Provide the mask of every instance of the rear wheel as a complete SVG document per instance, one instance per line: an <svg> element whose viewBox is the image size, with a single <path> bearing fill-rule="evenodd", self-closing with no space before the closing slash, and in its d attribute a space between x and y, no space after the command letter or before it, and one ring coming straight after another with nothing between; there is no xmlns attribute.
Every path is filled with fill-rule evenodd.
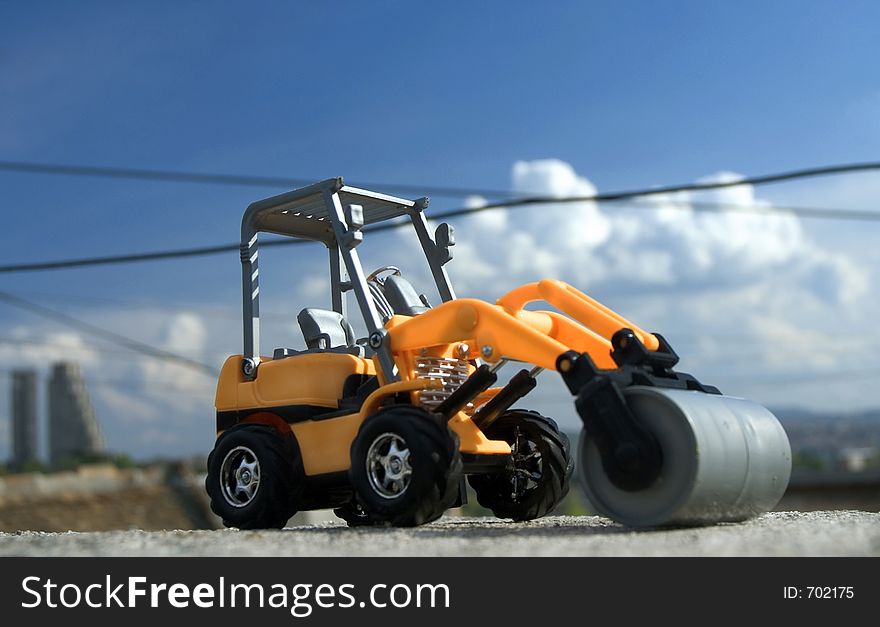
<svg viewBox="0 0 880 627"><path fill-rule="evenodd" d="M208 474L206 480L206 489L210 497L212 511L221 517L225 526L245 529L282 528L297 509L295 503L302 484L302 468L297 445L292 434L282 436L270 426L248 424L233 427L221 435L208 459Z"/></svg>
<svg viewBox="0 0 880 627"><path fill-rule="evenodd" d="M450 431L444 419L416 407L401 405L381 410L365 421L352 445L350 477L364 515L354 518L355 522L366 521L402 526L415 526L435 520L456 501L462 471L462 465L457 434Z"/></svg>
<svg viewBox="0 0 880 627"><path fill-rule="evenodd" d="M469 481L476 493L478 502L500 518L510 518L516 521L530 520L544 516L551 512L568 492L573 465L570 455L568 437L560 432L554 420L531 411L513 410L499 417L484 433L491 439L503 440L511 444L512 454L508 466L503 472L470 476Z"/></svg>

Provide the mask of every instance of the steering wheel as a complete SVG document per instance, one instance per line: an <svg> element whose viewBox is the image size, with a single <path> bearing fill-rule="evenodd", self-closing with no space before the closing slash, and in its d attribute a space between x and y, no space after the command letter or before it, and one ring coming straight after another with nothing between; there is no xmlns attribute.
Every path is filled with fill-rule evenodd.
<svg viewBox="0 0 880 627"><path fill-rule="evenodd" d="M383 288L385 279L380 276L389 273L392 275L400 276L401 272L399 268L390 265L380 267L369 274L366 278L366 282L369 284L370 292L373 302L384 323L391 319L394 315L394 311L384 294Z"/></svg>
<svg viewBox="0 0 880 627"><path fill-rule="evenodd" d="M384 285L385 279L379 276L388 273L395 276L401 276L401 271L398 267L391 265L387 266L383 266L370 273L366 278L366 282L374 282L380 286Z"/></svg>

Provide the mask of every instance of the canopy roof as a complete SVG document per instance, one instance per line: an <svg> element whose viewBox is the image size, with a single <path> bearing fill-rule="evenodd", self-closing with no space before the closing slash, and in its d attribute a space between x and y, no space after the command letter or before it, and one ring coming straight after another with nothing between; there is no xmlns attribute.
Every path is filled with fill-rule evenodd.
<svg viewBox="0 0 880 627"><path fill-rule="evenodd" d="M351 204L361 205L363 209L364 224L369 225L407 215L417 202L344 185L343 177L337 177L252 203L245 212L242 224L243 245L255 233L260 231L324 242L329 245L334 241L333 227L330 219L331 195L336 192L343 208Z"/></svg>

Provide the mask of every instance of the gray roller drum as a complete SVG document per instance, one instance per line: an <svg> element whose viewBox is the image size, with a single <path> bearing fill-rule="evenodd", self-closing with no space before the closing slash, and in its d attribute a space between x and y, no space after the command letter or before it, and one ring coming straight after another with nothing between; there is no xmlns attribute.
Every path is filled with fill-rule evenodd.
<svg viewBox="0 0 880 627"><path fill-rule="evenodd" d="M614 485L604 471L596 444L581 433L578 467L587 498L596 511L626 525L637 527L707 524L726 521L741 521L771 510L778 502L787 487L791 469L791 452L787 436L775 416L763 406L745 399L681 390L635 386L624 389L623 394L631 410L655 436L662 450L663 462L660 476L648 489L625 491Z"/></svg>

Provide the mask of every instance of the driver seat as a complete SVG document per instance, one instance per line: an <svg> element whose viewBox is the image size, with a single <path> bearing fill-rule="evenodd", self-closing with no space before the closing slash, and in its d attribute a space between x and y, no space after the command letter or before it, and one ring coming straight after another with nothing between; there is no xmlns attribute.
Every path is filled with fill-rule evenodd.
<svg viewBox="0 0 880 627"><path fill-rule="evenodd" d="M297 319L308 349L323 350L355 346L355 341L353 328L340 313L334 311L311 308L305 308L298 314Z"/></svg>
<svg viewBox="0 0 880 627"><path fill-rule="evenodd" d="M430 306L424 296L419 294L408 280L398 275L393 275L385 278L382 284L382 290L386 300L394 313L409 316L416 316L429 310Z"/></svg>
<svg viewBox="0 0 880 627"><path fill-rule="evenodd" d="M342 315L334 311L312 308L305 308L298 314L297 319L307 347L305 351L283 348L275 349L273 357L277 359L294 355L307 353L328 352L350 354L360 357L364 357L364 348L357 344L352 326L345 319Z"/></svg>

